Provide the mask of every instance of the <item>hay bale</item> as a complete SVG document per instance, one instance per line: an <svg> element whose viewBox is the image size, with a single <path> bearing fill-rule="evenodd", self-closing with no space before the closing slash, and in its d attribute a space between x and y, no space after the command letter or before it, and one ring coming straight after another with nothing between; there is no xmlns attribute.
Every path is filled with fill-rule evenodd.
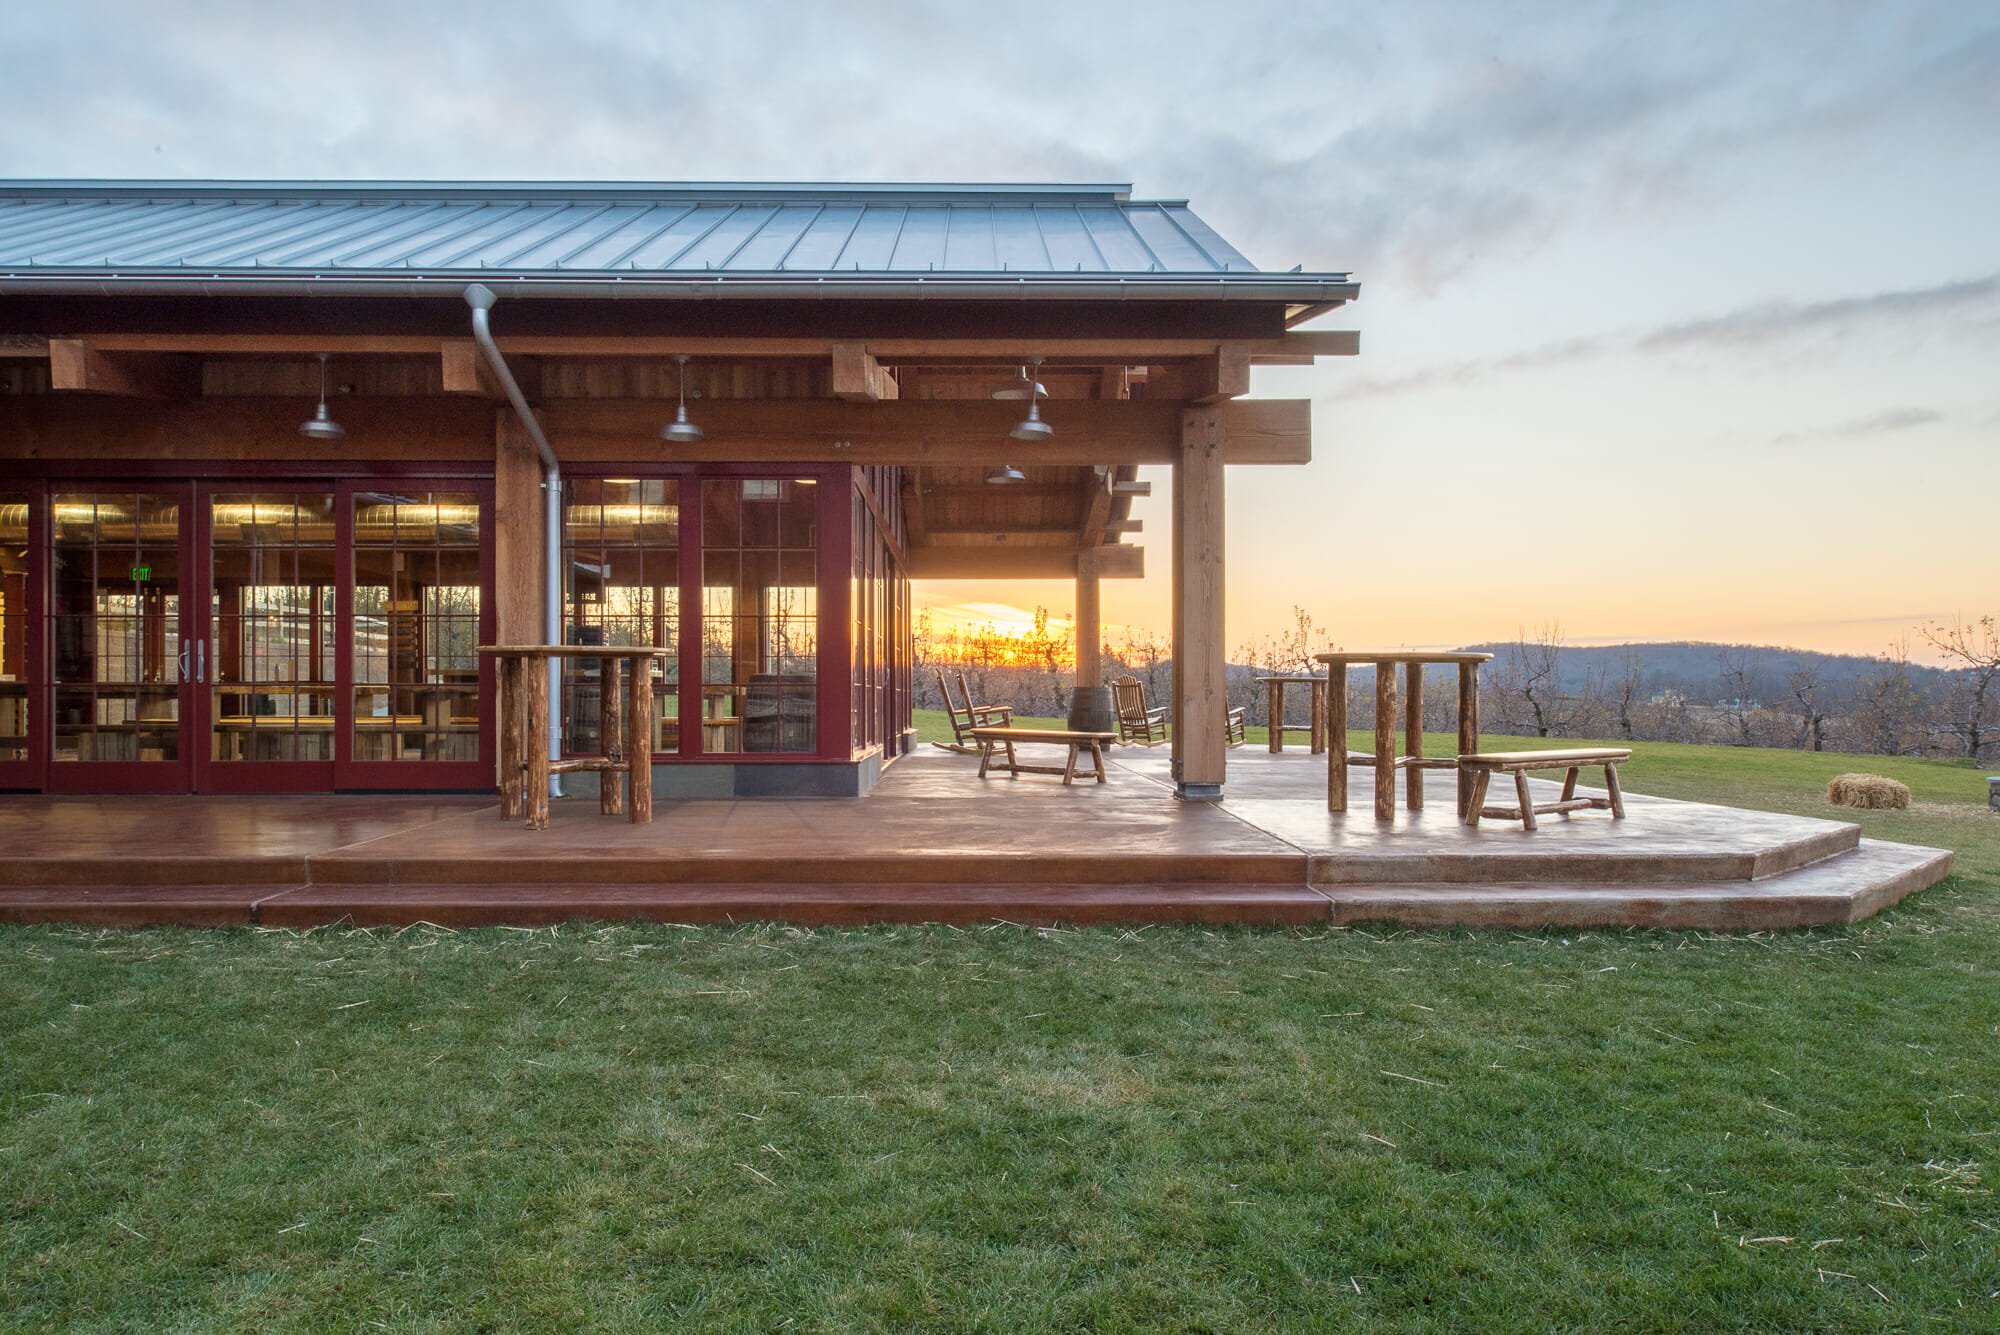
<svg viewBox="0 0 2000 1335"><path fill-rule="evenodd" d="M1884 776L1864 773L1849 773L1837 776L1828 784L1827 799L1830 804L1864 809L1908 809L1911 795L1907 785Z"/></svg>

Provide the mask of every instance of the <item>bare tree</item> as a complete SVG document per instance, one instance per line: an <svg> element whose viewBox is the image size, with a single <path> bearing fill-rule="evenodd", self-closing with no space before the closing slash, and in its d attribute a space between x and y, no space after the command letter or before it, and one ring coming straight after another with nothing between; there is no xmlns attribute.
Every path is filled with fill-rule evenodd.
<svg viewBox="0 0 2000 1335"><path fill-rule="evenodd" d="M1946 696L1947 730L1957 737L1965 757L1977 761L1982 750L2000 743L2000 722L1989 709L1989 703L2000 704L2000 692L1993 689L2000 678L2000 631L1992 614L1968 624L1960 614L1948 624L1941 622L1928 623L1918 629L1923 638L1955 668Z"/></svg>
<svg viewBox="0 0 2000 1335"><path fill-rule="evenodd" d="M1922 750L1923 725L1921 696L1909 673L1908 643L1897 643L1881 660L1878 668L1860 681L1851 721L1864 750L1877 754L1894 755L1910 754Z"/></svg>
<svg viewBox="0 0 2000 1335"><path fill-rule="evenodd" d="M1538 736L1563 735L1571 724L1580 703L1561 694L1559 666L1563 638L1558 624L1548 623L1531 639L1523 629L1516 642L1502 650L1494 674L1493 704L1503 731L1531 731Z"/></svg>
<svg viewBox="0 0 2000 1335"><path fill-rule="evenodd" d="M1824 750L1828 718L1828 687L1821 681L1817 667L1806 665L1790 673L1788 685L1792 697L1799 706L1799 723L1798 746L1817 752Z"/></svg>
<svg viewBox="0 0 2000 1335"><path fill-rule="evenodd" d="M1755 745L1751 723L1752 712L1756 707L1755 690L1761 657L1752 649L1742 646L1730 646L1719 651L1717 656L1721 682L1721 698L1725 712L1732 722L1738 738L1736 745L1749 746Z"/></svg>
<svg viewBox="0 0 2000 1335"><path fill-rule="evenodd" d="M1627 653L1620 676L1612 686L1611 693L1619 735L1626 740L1635 740L1634 706L1639 701L1643 686L1643 671L1640 655L1636 651Z"/></svg>

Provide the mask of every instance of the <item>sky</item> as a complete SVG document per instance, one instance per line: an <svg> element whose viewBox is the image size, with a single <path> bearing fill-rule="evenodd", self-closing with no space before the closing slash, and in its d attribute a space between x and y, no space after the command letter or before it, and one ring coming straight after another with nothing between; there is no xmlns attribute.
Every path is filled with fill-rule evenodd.
<svg viewBox="0 0 2000 1335"><path fill-rule="evenodd" d="M9 111L0 175L20 177L1002 180L1131 181L1136 197L1180 197L1264 269L1352 270L1363 295L1313 327L1360 329L1362 356L1255 372L1253 395L1313 400L1314 463L1229 471L1227 587L1232 646L1278 632L1300 607L1339 645L1458 645L1558 630L1571 643L1696 638L1878 653L1926 620L2000 610L2000 5L1974 2L1334 4L1069 4L1058 13L965 5L503 3L71 3L9 6L0 44ZM1149 577L1104 586L1108 633L1168 625L1166 470L1141 516ZM1016 620L1038 604L1068 616L1068 585L956 582L918 586L939 620Z"/></svg>

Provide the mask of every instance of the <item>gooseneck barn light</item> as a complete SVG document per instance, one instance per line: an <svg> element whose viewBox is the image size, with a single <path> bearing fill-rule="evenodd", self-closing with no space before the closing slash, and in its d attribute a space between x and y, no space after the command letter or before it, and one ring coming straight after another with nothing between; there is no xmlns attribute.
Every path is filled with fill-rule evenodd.
<svg viewBox="0 0 2000 1335"><path fill-rule="evenodd" d="M1027 393L1030 403L1029 415L1009 433L1010 438L1030 442L1045 442L1053 437L1053 428L1039 417L1039 400L1045 392L1039 381L1040 357L1031 362L1032 370L1026 378Z"/></svg>
<svg viewBox="0 0 2000 1335"><path fill-rule="evenodd" d="M326 377L329 354L321 353L318 357L320 365L320 386L319 399L313 417L301 424L298 429L300 436L317 441L336 441L345 437L345 428L330 418L326 400Z"/></svg>
<svg viewBox="0 0 2000 1335"><path fill-rule="evenodd" d="M1029 399L1046 394L1046 388L1030 375L1024 364L1015 377L1001 382L992 389L991 398L998 400L1016 400Z"/></svg>
<svg viewBox="0 0 2000 1335"><path fill-rule="evenodd" d="M1006 485L1020 483L1026 481L1026 475L1020 468L1011 464L1003 464L995 467L986 478L986 482L991 485Z"/></svg>
<svg viewBox="0 0 2000 1335"><path fill-rule="evenodd" d="M679 367L679 394L675 419L660 432L662 440L672 443L681 444L698 443L706 437L704 431L689 419L685 404L685 370L689 357L683 354L675 357Z"/></svg>

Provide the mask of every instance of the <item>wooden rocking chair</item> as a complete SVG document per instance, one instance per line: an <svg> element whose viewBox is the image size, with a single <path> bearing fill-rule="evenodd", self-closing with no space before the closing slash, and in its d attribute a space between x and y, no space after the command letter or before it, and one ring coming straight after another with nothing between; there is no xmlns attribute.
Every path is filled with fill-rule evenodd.
<svg viewBox="0 0 2000 1335"><path fill-rule="evenodd" d="M1149 707L1143 682L1129 674L1113 680L1112 686L1120 743L1152 747L1168 742L1169 711L1165 706ZM1247 715L1243 706L1226 710L1225 717L1226 745L1232 749L1242 746L1247 738Z"/></svg>
<svg viewBox="0 0 2000 1335"><path fill-rule="evenodd" d="M954 700L945 672L938 668L935 673L955 738L952 742L932 742L939 749L967 755L979 755L981 750L978 740L970 735L972 729L982 727L1007 727L1012 725L1012 708L1006 705L973 705L962 670L953 674L957 681L958 699Z"/></svg>

